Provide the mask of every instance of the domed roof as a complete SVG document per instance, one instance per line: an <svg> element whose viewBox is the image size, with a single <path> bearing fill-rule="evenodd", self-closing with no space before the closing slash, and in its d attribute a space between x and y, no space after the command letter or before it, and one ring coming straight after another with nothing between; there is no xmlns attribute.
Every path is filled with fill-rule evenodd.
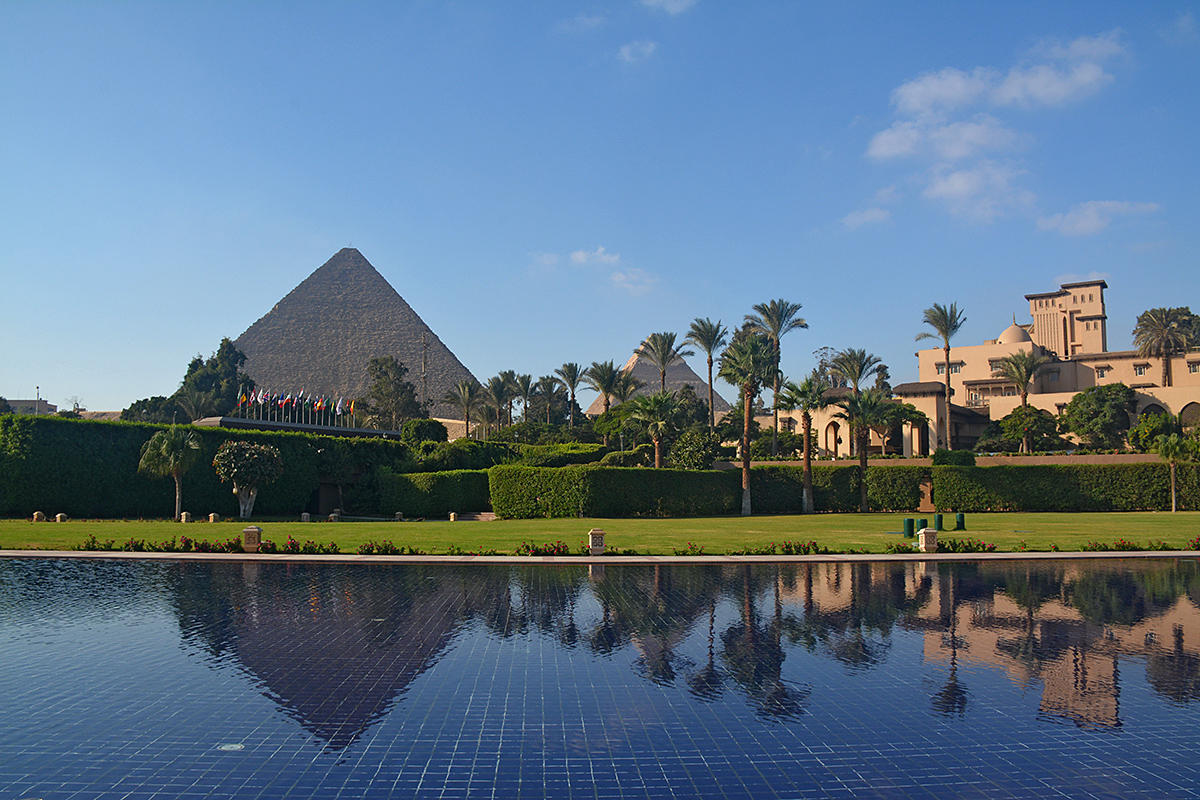
<svg viewBox="0 0 1200 800"><path fill-rule="evenodd" d="M1015 323L1004 330L997 339L997 344L1015 344L1029 342L1033 342L1026 329Z"/></svg>

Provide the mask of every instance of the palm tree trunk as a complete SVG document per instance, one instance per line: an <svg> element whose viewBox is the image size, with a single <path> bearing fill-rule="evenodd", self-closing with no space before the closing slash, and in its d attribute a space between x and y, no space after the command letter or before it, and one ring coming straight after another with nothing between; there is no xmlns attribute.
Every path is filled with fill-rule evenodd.
<svg viewBox="0 0 1200 800"><path fill-rule="evenodd" d="M945 423L945 436L944 440L946 449L953 449L951 441L950 402L951 404L951 375L950 354L951 350L948 339L944 347L945 361L946 414Z"/></svg>
<svg viewBox="0 0 1200 800"><path fill-rule="evenodd" d="M181 516L181 474L177 473L173 475L176 487L175 508L175 521L179 520Z"/></svg>
<svg viewBox="0 0 1200 800"><path fill-rule="evenodd" d="M1169 465L1170 469L1172 513L1175 513L1177 509L1176 504L1176 465L1173 460Z"/></svg>
<svg viewBox="0 0 1200 800"><path fill-rule="evenodd" d="M811 446L811 415L806 411L802 411L802 418L804 443L802 479L803 483L803 513L813 513L812 483Z"/></svg>
<svg viewBox="0 0 1200 800"><path fill-rule="evenodd" d="M1164 388L1170 386L1169 359L1171 355L1165 353L1162 357L1162 364L1163 380L1162 384Z"/></svg>
<svg viewBox="0 0 1200 800"><path fill-rule="evenodd" d="M744 398L744 422L742 438L742 475L743 493L741 515L746 516L751 515L750 470L749 432L751 421L751 412L752 398L749 386L745 386L743 394Z"/></svg>
<svg viewBox="0 0 1200 800"><path fill-rule="evenodd" d="M569 421L569 425L572 429L574 426L574 421L575 393L572 389L570 396Z"/></svg>
<svg viewBox="0 0 1200 800"><path fill-rule="evenodd" d="M661 437L653 439L655 455L655 468L658 469L662 467L662 461L661 444L662 442Z"/></svg>
<svg viewBox="0 0 1200 800"><path fill-rule="evenodd" d="M865 431L867 426L859 425L862 430L856 437L858 444L859 451L860 479L860 512L866 514L869 510L867 479L867 447Z"/></svg>
<svg viewBox="0 0 1200 800"><path fill-rule="evenodd" d="M780 348L778 340L773 342L775 375L773 385L773 419L772 442L772 458L776 458L778 454L777 446L778 442L779 420L779 409L775 403L778 398L780 383L779 365L780 361Z"/></svg>
<svg viewBox="0 0 1200 800"><path fill-rule="evenodd" d="M710 425L710 434L714 433L715 427L714 394L713 383L713 359L710 352L707 359L708 373L709 407Z"/></svg>

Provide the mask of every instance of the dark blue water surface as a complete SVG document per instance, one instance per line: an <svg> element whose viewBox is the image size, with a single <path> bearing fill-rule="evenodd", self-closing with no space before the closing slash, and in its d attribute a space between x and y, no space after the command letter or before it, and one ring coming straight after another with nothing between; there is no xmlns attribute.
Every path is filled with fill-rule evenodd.
<svg viewBox="0 0 1200 800"><path fill-rule="evenodd" d="M1195 560L677 566L438 566L0 559L0 798L715 797L1200 797L1200 571Z"/></svg>

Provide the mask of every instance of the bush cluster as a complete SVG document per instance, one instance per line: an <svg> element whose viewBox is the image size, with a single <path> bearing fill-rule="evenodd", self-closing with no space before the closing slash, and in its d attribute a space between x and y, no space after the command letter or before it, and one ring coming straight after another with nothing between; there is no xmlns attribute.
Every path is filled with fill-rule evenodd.
<svg viewBox="0 0 1200 800"><path fill-rule="evenodd" d="M939 511L953 510L967 512L1000 511L1037 511L1050 512L1168 510L1170 506L1169 466L1161 462L1132 464L965 467L933 467L933 501ZM1200 470L1195 464L1180 464L1177 469L1178 497L1179 509L1200 509Z"/></svg>
<svg viewBox="0 0 1200 800"><path fill-rule="evenodd" d="M452 512L466 512L485 511L491 509L488 473L482 470L457 470L441 472L397 473L385 467L379 467L375 477L380 511L389 516L399 512L410 518L445 518Z"/></svg>

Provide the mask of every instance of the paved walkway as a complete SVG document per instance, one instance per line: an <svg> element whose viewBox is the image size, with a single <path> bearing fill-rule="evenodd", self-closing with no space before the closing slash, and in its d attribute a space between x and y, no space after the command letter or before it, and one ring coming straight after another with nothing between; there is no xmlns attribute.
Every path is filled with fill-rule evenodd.
<svg viewBox="0 0 1200 800"><path fill-rule="evenodd" d="M557 564L580 565L794 563L936 561L1014 561L1080 559L1163 559L1200 558L1200 551L1110 551L1088 552L1025 552L902 554L835 554L800 556L769 555L643 556L609 555L601 556L409 555L400 556L344 554L332 555L94 551L0 550L0 558L157 560L180 561L298 562L373 564Z"/></svg>

